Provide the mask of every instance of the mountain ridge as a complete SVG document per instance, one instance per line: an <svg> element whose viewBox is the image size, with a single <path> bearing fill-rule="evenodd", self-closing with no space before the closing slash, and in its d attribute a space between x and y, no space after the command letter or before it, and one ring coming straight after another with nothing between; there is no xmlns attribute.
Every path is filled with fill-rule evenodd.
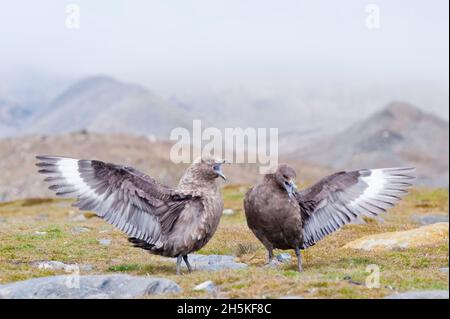
<svg viewBox="0 0 450 319"><path fill-rule="evenodd" d="M321 138L311 144L291 152L288 157L301 156L304 160L315 161L319 164L335 169L354 169L370 167L413 166L417 168L418 184L429 186L448 186L449 140L449 123L433 114L429 114L410 104L403 102L394 102L365 119L334 135Z"/></svg>

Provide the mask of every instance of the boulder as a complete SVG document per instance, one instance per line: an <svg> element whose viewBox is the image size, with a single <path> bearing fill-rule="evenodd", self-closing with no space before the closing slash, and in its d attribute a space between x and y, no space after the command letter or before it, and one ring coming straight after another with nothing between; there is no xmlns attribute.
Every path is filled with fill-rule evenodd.
<svg viewBox="0 0 450 319"><path fill-rule="evenodd" d="M412 221L419 224L423 225L427 225L437 223L445 222L449 222L449 218L448 214L446 215L441 215L443 214L437 215L430 215L426 214L428 215L413 215L411 218Z"/></svg>
<svg viewBox="0 0 450 319"><path fill-rule="evenodd" d="M0 295L5 298L24 299L29 299L33 298L42 299L65 299L69 298L73 299L124 298L136 298L149 295L171 293L177 293L182 290L176 283L170 280L162 278L142 277L115 274L113 275L92 275L82 276L66 275L35 278L23 281L0 285Z"/></svg>
<svg viewBox="0 0 450 319"><path fill-rule="evenodd" d="M397 249L404 249L428 245L438 245L448 242L449 236L449 222L445 223L437 223L410 230L405 231L384 233L366 236L353 241L345 245L344 248L372 251L379 251Z"/></svg>
<svg viewBox="0 0 450 319"><path fill-rule="evenodd" d="M410 291L396 294L385 297L384 299L449 299L449 291L447 290L428 290L423 291Z"/></svg>
<svg viewBox="0 0 450 319"><path fill-rule="evenodd" d="M188 255L189 262L194 270L217 271L225 269L240 269L248 267L246 264L236 262L234 256L224 255L209 255L193 254ZM169 260L172 262L176 262L177 259L171 258L167 260ZM187 268L183 261L182 267Z"/></svg>

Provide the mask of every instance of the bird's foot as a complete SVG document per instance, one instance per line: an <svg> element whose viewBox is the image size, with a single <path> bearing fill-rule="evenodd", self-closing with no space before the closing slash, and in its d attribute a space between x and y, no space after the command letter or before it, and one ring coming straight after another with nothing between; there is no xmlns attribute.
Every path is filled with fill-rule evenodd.
<svg viewBox="0 0 450 319"><path fill-rule="evenodd" d="M186 255L182 257L184 258L183 259L188 269L188 272L191 273L192 273L192 268L188 260L188 256Z"/></svg>

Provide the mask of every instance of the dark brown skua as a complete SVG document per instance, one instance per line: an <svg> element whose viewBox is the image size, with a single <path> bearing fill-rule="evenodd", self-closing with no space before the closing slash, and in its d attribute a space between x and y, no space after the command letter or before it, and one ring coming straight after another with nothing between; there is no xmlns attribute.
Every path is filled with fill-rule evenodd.
<svg viewBox="0 0 450 319"><path fill-rule="evenodd" d="M411 174L414 168L364 169L348 172L342 171L324 178L311 187L301 191L296 190L296 171L291 167L284 164L278 167L275 173L265 175L263 182L251 188L246 194L244 201L245 212L248 226L268 250L269 262L273 259L273 249L294 249L297 257L297 269L302 272L301 250L312 246L320 240L343 226L363 216L376 216L394 205L406 194L414 178Z"/></svg>
<svg viewBox="0 0 450 319"><path fill-rule="evenodd" d="M147 250L151 253L169 257L177 257L177 271L179 275L182 259L190 271L192 270L188 260L188 254L200 249L209 241L217 229L223 209L223 201L215 180L219 177L225 178L220 167L225 161L208 158L198 160L186 170L177 187L173 188L162 185L152 178L130 167L106 163L95 160L82 160L53 156L37 156L39 172L48 175L45 180L51 184L50 188L59 196L76 198L75 206L82 210L95 211L97 215L127 234L134 245Z"/></svg>

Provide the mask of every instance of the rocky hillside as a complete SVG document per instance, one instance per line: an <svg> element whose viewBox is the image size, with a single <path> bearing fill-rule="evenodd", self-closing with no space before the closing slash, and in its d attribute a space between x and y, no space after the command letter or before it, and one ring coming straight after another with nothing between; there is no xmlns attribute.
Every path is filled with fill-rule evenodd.
<svg viewBox="0 0 450 319"><path fill-rule="evenodd" d="M338 134L317 140L312 144L298 149L290 154L291 158L302 158L335 169L345 169L369 167L412 166L417 167L418 184L432 186L448 186L449 180L449 123L433 115L428 114L409 104L400 102L395 102L378 112Z"/></svg>
<svg viewBox="0 0 450 319"><path fill-rule="evenodd" d="M30 126L28 133L63 133L86 129L90 131L114 133L150 134L167 138L171 129L175 127L190 127L191 122L187 120L187 113L176 105L157 96L143 87L118 81L112 78L104 76L94 76L82 80L71 86L48 105L40 111Z"/></svg>
<svg viewBox="0 0 450 319"><path fill-rule="evenodd" d="M182 164L177 165L171 162L169 158L171 144L167 142L155 141L149 138L123 134L105 134L81 132L50 136L42 135L0 139L0 201L22 198L46 196L54 196L46 187L42 180L42 176L37 172L35 155L43 154L61 155L78 158L97 159L114 163L130 165L156 178L167 185L175 185L185 169L186 165ZM236 165L223 168L232 183L239 183L255 181L258 177L256 167L241 165Z"/></svg>
<svg viewBox="0 0 450 319"><path fill-rule="evenodd" d="M138 136L127 134L110 134L92 133L85 130L73 133L54 135L38 135L0 139L0 201L32 197L54 197L53 193L47 190L41 175L37 173L35 155L42 154L61 155L75 158L96 159L114 163L130 165L156 178L163 183L169 185L176 185L187 164L174 164L170 159L170 150L172 143L157 140L143 136ZM224 167L224 171L228 178L227 184L253 184L262 178L258 173L258 167L254 164L237 164ZM299 161L289 161L299 172L299 182L311 182L330 172L319 166ZM280 161L287 161L281 158Z"/></svg>

